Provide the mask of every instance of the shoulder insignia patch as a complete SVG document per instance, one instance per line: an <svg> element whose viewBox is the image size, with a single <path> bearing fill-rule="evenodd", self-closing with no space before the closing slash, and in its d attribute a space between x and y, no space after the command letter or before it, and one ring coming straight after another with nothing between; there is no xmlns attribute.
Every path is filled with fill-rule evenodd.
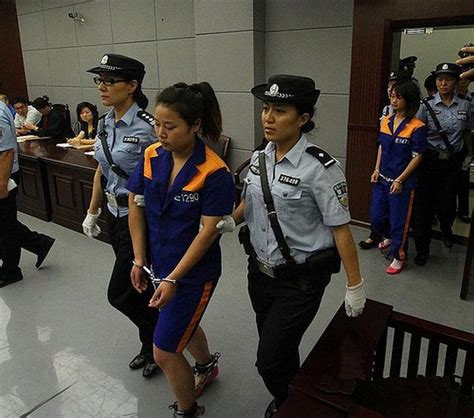
<svg viewBox="0 0 474 418"><path fill-rule="evenodd" d="M311 146L306 149L306 152L310 154L318 160L323 166L327 168L336 163L336 161L332 156L322 149L316 146Z"/></svg>
<svg viewBox="0 0 474 418"><path fill-rule="evenodd" d="M341 181L333 186L333 190L339 202L343 208L347 210L348 208L348 192L347 185L345 181Z"/></svg>
<svg viewBox="0 0 474 418"><path fill-rule="evenodd" d="M139 110L137 113L137 116L148 124L153 127L155 126L155 121L154 116L147 112L143 110Z"/></svg>

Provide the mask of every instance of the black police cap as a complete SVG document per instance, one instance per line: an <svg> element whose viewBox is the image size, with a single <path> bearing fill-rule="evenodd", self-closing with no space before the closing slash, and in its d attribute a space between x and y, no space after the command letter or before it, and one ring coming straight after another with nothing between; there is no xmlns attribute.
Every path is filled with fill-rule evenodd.
<svg viewBox="0 0 474 418"><path fill-rule="evenodd" d="M320 90L316 89L314 81L310 78L301 76L289 75L274 75L269 78L267 83L258 85L251 89L251 93L257 98L263 101L268 102L295 104L301 103L313 105L315 104L320 94Z"/></svg>
<svg viewBox="0 0 474 418"><path fill-rule="evenodd" d="M436 76L440 75L441 74L450 74L456 77L457 79L460 75L461 71L461 67L454 63L441 63L436 66L436 70L432 73Z"/></svg>
<svg viewBox="0 0 474 418"><path fill-rule="evenodd" d="M398 69L400 70L392 71L389 76L389 81L394 81L398 82L403 81L407 81L411 80L412 76L412 72L404 69Z"/></svg>
<svg viewBox="0 0 474 418"><path fill-rule="evenodd" d="M99 66L87 70L87 72L98 74L103 73L119 74L136 79L140 82L142 81L146 71L143 63L133 58L117 54L105 54L102 58Z"/></svg>

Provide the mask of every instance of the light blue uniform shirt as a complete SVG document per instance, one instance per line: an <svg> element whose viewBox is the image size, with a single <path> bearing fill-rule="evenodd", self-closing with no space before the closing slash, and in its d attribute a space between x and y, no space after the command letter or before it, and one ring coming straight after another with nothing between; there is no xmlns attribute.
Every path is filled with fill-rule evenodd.
<svg viewBox="0 0 474 418"><path fill-rule="evenodd" d="M336 163L326 168L320 161L305 150L312 145L304 135L282 159L275 163L275 144L270 142L265 149L266 161L269 183L279 222L292 255L297 263L302 263L312 254L319 250L335 246L333 236L330 227L346 224L350 221L346 181L340 165ZM267 212L264 204L259 172L258 151L252 155L249 171L245 179L244 195L245 199L245 219L249 227L252 246L260 259L273 266L282 264L286 261L278 248L277 242L269 222Z"/></svg>
<svg viewBox="0 0 474 418"><path fill-rule="evenodd" d="M441 126L446 133L449 143L453 146L454 152L460 152L464 146L463 133L470 130L471 124L470 115L471 109L468 101L460 98L455 94L449 107L444 104L438 91L432 99L428 100L436 115L439 121ZM444 141L441 138L434 122L430 114L425 105L421 104L416 117L426 123L428 129L427 138L429 147L439 150L445 150L446 148Z"/></svg>
<svg viewBox="0 0 474 418"><path fill-rule="evenodd" d="M140 160L143 154L145 149L157 139L153 127L137 116L137 112L141 110L135 102L121 119L115 122L115 109L110 110L105 117L105 123L104 127L107 134L107 141L114 163L118 165L126 172L131 175L135 167ZM102 173L107 179L106 191L114 195L128 195L128 191L126 187L128 180L119 176L111 169L104 152L101 141L98 137L95 143L95 158L98 162L101 168ZM108 208L113 215L122 217L128 214L128 208L112 206L109 202Z"/></svg>
<svg viewBox="0 0 474 418"><path fill-rule="evenodd" d="M7 106L3 101L0 101L0 151L5 151L10 149L14 149L14 155L12 173L16 173L19 169L18 160L18 145L16 139L16 134L13 116Z"/></svg>

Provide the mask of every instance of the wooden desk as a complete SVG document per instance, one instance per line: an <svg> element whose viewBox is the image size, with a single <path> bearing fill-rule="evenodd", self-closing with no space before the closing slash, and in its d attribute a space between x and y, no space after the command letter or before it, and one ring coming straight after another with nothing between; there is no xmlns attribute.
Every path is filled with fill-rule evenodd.
<svg viewBox="0 0 474 418"><path fill-rule="evenodd" d="M97 163L94 157L86 155L82 151L71 148L60 148L55 145L60 141L53 139L43 139L35 141L27 141L19 144L19 157L21 181L18 196L18 206L19 210L45 220L51 220L56 223L82 233L82 222L86 215L92 192L94 174L97 167ZM99 237L107 242L108 237L106 233L104 217L100 216L99 224L104 233Z"/></svg>

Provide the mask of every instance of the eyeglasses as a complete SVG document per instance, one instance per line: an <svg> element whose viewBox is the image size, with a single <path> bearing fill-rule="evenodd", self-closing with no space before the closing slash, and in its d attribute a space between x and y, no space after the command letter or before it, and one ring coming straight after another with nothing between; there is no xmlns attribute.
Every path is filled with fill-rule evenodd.
<svg viewBox="0 0 474 418"><path fill-rule="evenodd" d="M93 80L96 85L100 85L102 83L106 86L112 86L117 83L120 82L125 82L128 80L122 79L113 79L109 78L93 77Z"/></svg>

